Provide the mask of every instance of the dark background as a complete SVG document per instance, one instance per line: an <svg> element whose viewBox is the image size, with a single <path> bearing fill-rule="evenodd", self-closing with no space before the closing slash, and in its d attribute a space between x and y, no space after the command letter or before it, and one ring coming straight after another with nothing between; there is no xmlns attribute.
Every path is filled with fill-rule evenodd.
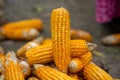
<svg viewBox="0 0 120 80"><path fill-rule="evenodd" d="M21 20L35 18L39 18L43 21L44 25L44 27L43 31L39 34L45 38L47 38L51 37L50 30L50 18L51 10L55 8L61 7L61 6L66 8L70 11L71 19L71 28L79 29L83 30L88 31L93 35L94 43L96 43L98 46L96 50L102 53L105 57L105 58L98 56L94 54L93 61L101 67L107 71L115 78L120 78L120 46L105 46L101 44L101 38L107 35L118 32L115 28L108 24L98 24L95 20L95 0L0 0L5 2L4 14L3 18L8 22ZM10 50L14 50L15 51L28 41L19 41L7 40L3 40L5 41L0 41L0 44L6 52Z"/></svg>

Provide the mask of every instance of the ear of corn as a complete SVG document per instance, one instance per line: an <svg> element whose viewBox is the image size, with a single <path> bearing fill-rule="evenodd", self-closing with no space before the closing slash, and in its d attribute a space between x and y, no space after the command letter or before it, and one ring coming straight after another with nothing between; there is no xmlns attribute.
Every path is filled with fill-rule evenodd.
<svg viewBox="0 0 120 80"><path fill-rule="evenodd" d="M85 31L81 30L79 30L71 29L70 34L71 32L71 38L75 39L78 38L76 39L81 39L85 40L89 42L92 42L92 38L91 34Z"/></svg>
<svg viewBox="0 0 120 80"><path fill-rule="evenodd" d="M26 52L26 57L29 64L30 65L38 63L42 63L41 64L53 61L53 57L52 52L53 52L52 48L52 44L47 44L49 45L41 45L31 49Z"/></svg>
<svg viewBox="0 0 120 80"><path fill-rule="evenodd" d="M2 32L5 36L6 38L11 39L18 39L16 40L20 39L25 40L30 40L38 36L39 34L39 33L36 29L32 28L18 29L14 30L8 29L4 29L3 27Z"/></svg>
<svg viewBox="0 0 120 80"><path fill-rule="evenodd" d="M26 77L30 75L31 71L31 69L29 65L26 61L20 61L19 64L22 70L24 77Z"/></svg>
<svg viewBox="0 0 120 80"><path fill-rule="evenodd" d="M43 28L42 21L39 19L29 19L31 20L26 20L14 22L9 23L3 26L1 26L5 29L9 29L14 30L19 29L30 28L34 28L38 30L41 30Z"/></svg>
<svg viewBox="0 0 120 80"><path fill-rule="evenodd" d="M90 52L86 53L88 54L82 55L78 58L73 58L71 61L69 65L69 72L74 73L76 73L82 70L92 59L92 53Z"/></svg>
<svg viewBox="0 0 120 80"><path fill-rule="evenodd" d="M57 68L61 71L66 73L67 71L68 65L70 61L70 17L69 12L65 9L61 7L62 8L55 9L52 11L51 20L51 30L52 34L53 48L54 46L53 51L53 55L55 64Z"/></svg>
<svg viewBox="0 0 120 80"><path fill-rule="evenodd" d="M5 70L5 80L25 80L21 69L19 64L18 63L16 56L14 52L10 52L8 53L7 53L6 57Z"/></svg>
<svg viewBox="0 0 120 80"><path fill-rule="evenodd" d="M34 48L28 50L28 52L27 50L25 54L28 62L30 65L35 64L42 63L40 64L47 63L53 61L53 47L51 42L50 44L42 45L40 45ZM76 50L75 50L76 46L75 49L74 46L71 50L73 51L70 51L74 53L71 53L71 57L78 57L82 55L80 52L84 51L80 49L84 49L80 47L82 46L81 45L83 44L79 45L80 48ZM90 50L86 50L87 49L85 48L83 48L87 51L86 52L86 53ZM74 50L77 51L77 53L74 52ZM80 43L78 43L76 42L76 45ZM72 47L72 44L71 45ZM74 45L75 47L75 44Z"/></svg>
<svg viewBox="0 0 120 80"><path fill-rule="evenodd" d="M57 70L50 68L50 67L37 64L34 65L36 74L39 78L39 79L44 80L76 80L74 79L73 79L67 75Z"/></svg>
<svg viewBox="0 0 120 80"><path fill-rule="evenodd" d="M120 43L120 34L118 33L119 34L115 34L107 36L102 38L102 43L108 45L119 45Z"/></svg>
<svg viewBox="0 0 120 80"><path fill-rule="evenodd" d="M18 48L17 55L19 57L25 57L25 53L26 51L39 45L40 44L38 44L35 42L29 42L27 43L19 49Z"/></svg>
<svg viewBox="0 0 120 80"><path fill-rule="evenodd" d="M5 71L4 67L2 63L0 63L0 80L5 80Z"/></svg>
<svg viewBox="0 0 120 80"><path fill-rule="evenodd" d="M26 80L40 80L38 78L34 77L30 77Z"/></svg>
<svg viewBox="0 0 120 80"><path fill-rule="evenodd" d="M87 64L84 68L83 73L86 80L113 80L113 78L107 73L99 67L94 64L95 63L91 63Z"/></svg>

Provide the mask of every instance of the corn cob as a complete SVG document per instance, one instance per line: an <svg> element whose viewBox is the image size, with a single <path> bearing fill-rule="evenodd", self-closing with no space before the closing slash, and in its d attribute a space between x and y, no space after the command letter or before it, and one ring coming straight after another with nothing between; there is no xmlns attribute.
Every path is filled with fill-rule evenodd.
<svg viewBox="0 0 120 80"><path fill-rule="evenodd" d="M21 69L19 64L18 63L15 53L11 51L12 52L8 52L6 56L5 69L5 80L25 80L24 77L24 76Z"/></svg>
<svg viewBox="0 0 120 80"><path fill-rule="evenodd" d="M113 78L107 73L99 67L94 64L95 63L91 63L87 64L84 68L83 73L86 80L113 80Z"/></svg>
<svg viewBox="0 0 120 80"><path fill-rule="evenodd" d="M115 34L107 36L102 38L102 43L108 45L119 45L120 43L120 33L116 34Z"/></svg>
<svg viewBox="0 0 120 80"><path fill-rule="evenodd" d="M59 71L54 69L47 66L42 65L38 64L35 64L34 66L36 74L37 75L39 79L44 80L76 80L74 79L73 79L67 75Z"/></svg>
<svg viewBox="0 0 120 80"><path fill-rule="evenodd" d="M90 52L86 53L88 54L82 55L78 58L73 58L70 63L68 67L69 67L69 72L74 73L76 73L82 70L92 59L92 53Z"/></svg>
<svg viewBox="0 0 120 80"><path fill-rule="evenodd" d="M52 43L52 39L48 38L48 39L43 40L42 44L51 44Z"/></svg>
<svg viewBox="0 0 120 80"><path fill-rule="evenodd" d="M27 62L22 60L22 61L19 62L19 64L22 70L23 74L25 78L30 75L31 71L31 69L28 63Z"/></svg>
<svg viewBox="0 0 120 80"><path fill-rule="evenodd" d="M30 40L38 36L39 34L39 33L36 29L32 28L28 28L24 29L18 29L14 30L8 29L3 29L1 30L5 37L9 39L18 39L16 40L21 39L26 40Z"/></svg>
<svg viewBox="0 0 120 80"><path fill-rule="evenodd" d="M41 64L53 61L53 57L52 52L53 52L52 48L52 44L47 44L49 45L41 45L31 49L26 52L26 57L29 64L30 65L38 63L42 63Z"/></svg>
<svg viewBox="0 0 120 80"><path fill-rule="evenodd" d="M71 38L74 39L81 39L85 40L89 42L92 42L92 37L90 33L82 30L78 30L72 29L70 30Z"/></svg>
<svg viewBox="0 0 120 80"><path fill-rule="evenodd" d="M29 19L31 20L26 20L14 22L9 23L3 26L1 26L5 29L9 29L14 30L19 29L30 28L34 28L38 30L41 30L43 28L42 21L39 19Z"/></svg>
<svg viewBox="0 0 120 80"><path fill-rule="evenodd" d="M55 64L57 68L61 71L66 73L67 71L68 65L70 61L70 17L69 12L65 9L61 7L62 8L55 9L52 11L51 20L51 28L52 36L53 48L54 46L53 51L53 55Z"/></svg>
<svg viewBox="0 0 120 80"><path fill-rule="evenodd" d="M30 65L35 64L41 63L42 64L47 63L53 61L53 48L52 44L48 44L44 45L40 45L34 48L28 50L28 52L27 50L25 54L28 62ZM73 54L73 53L71 53L71 57L76 57L81 56L81 52L82 52L84 51L80 49L83 49L81 46L82 45L84 44L79 45L78 49L79 47L79 49L76 50L79 50L75 52L78 52ZM74 52L74 51L75 50L73 46L71 50L72 50L72 52ZM88 51L90 50L86 50L86 54L87 52ZM76 42L76 44L80 44L79 43ZM83 48L85 49L87 48ZM72 47L72 44L71 45Z"/></svg>
<svg viewBox="0 0 120 80"><path fill-rule="evenodd" d="M76 80L80 80L82 79L79 79L78 75L76 74L69 73L68 75L72 78Z"/></svg>
<svg viewBox="0 0 120 80"><path fill-rule="evenodd" d="M30 77L26 80L40 80L38 78L34 77Z"/></svg>
<svg viewBox="0 0 120 80"><path fill-rule="evenodd" d="M84 40L70 40L71 49L70 50L73 56L77 57L78 56L82 54L85 54L89 51L95 50L94 49L98 46L95 44L87 42ZM48 44L52 43L52 39L46 39L41 43L44 44ZM78 55L76 55L77 52Z"/></svg>

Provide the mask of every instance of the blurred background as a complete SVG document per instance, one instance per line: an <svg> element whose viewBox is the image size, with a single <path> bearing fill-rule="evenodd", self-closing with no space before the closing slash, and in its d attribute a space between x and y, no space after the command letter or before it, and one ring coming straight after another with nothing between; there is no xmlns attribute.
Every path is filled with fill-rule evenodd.
<svg viewBox="0 0 120 80"><path fill-rule="evenodd" d="M120 46L107 46L102 44L101 41L102 37L115 33L118 33L119 31L119 30L109 23L101 24L96 22L95 17L96 19L96 11L95 0L0 0L0 6L3 6L0 11L1 17L1 26L6 23L11 22L28 19L37 18L41 19L43 21L44 27L42 32L40 32L40 36L42 36L45 38L49 38L51 37L50 28L50 18L51 12L54 8L63 7L64 7L69 10L71 18L71 28L82 30L89 32L92 36L93 38L93 42L97 44L98 46L96 50L99 52L92 54L94 55L93 60L98 65L105 70L114 77L119 78L120 78ZM1 42L0 40L0 45L2 46L5 51L13 50L15 51L21 47L21 46L27 42L28 41L24 41L6 40L2 40Z"/></svg>

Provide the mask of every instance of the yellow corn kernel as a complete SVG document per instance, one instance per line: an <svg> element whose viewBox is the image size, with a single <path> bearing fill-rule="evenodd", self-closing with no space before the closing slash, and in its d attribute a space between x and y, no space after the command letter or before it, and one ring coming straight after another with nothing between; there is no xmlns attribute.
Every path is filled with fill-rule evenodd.
<svg viewBox="0 0 120 80"><path fill-rule="evenodd" d="M41 64L53 61L53 57L52 52L53 52L52 48L52 44L47 44L49 45L41 45L31 49L26 52L26 57L29 64L30 65L38 63L42 63Z"/></svg>
<svg viewBox="0 0 120 80"><path fill-rule="evenodd" d="M109 74L99 67L93 63L91 63L87 64L84 68L83 73L86 80L113 80L113 79Z"/></svg>
<svg viewBox="0 0 120 80"><path fill-rule="evenodd" d="M74 39L81 39L85 40L89 42L92 42L92 35L88 32L82 30L78 30L72 29L70 30L71 38Z"/></svg>
<svg viewBox="0 0 120 80"><path fill-rule="evenodd" d="M36 29L32 28L28 28L24 29L18 29L14 30L8 29L4 30L6 29L2 29L2 31L6 38L10 39L14 39L18 40L19 39L26 40L30 40L38 36L39 34L39 33Z"/></svg>
<svg viewBox="0 0 120 80"><path fill-rule="evenodd" d="M50 67L38 64L35 64L34 66L36 74L37 75L39 79L44 80L76 80L74 79L73 79L67 75L61 72Z"/></svg>
<svg viewBox="0 0 120 80"><path fill-rule="evenodd" d="M19 64L18 63L15 53L11 51L12 52L8 52L6 56L5 69L5 80L25 80L24 77L24 76L21 69Z"/></svg>
<svg viewBox="0 0 120 80"><path fill-rule="evenodd" d="M9 29L13 30L18 29L30 28L34 28L38 30L41 30L43 28L42 21L39 19L31 19L29 20L25 20L14 22L9 23L3 26L1 26L5 29Z"/></svg>
<svg viewBox="0 0 120 80"><path fill-rule="evenodd" d="M25 55L26 55L27 60L30 65L33 65L33 64L38 64L38 63L44 64L44 63L47 63L53 61L53 45L52 44L40 45L34 48L32 48L26 51ZM74 53L75 54L71 53L71 57L78 57L82 55L80 53ZM76 50L79 50L79 52L81 52L81 50L79 50L80 48L83 49L83 48L80 47L79 49ZM73 50L74 50L74 47L73 47ZM78 44L77 42L76 44ZM81 46L80 44L79 46ZM71 49L72 50L72 49ZM86 52L87 53L87 52Z"/></svg>
<svg viewBox="0 0 120 80"><path fill-rule="evenodd" d="M80 80L82 79L79 79L77 72L76 74L69 73L68 75L72 78L76 80Z"/></svg>
<svg viewBox="0 0 120 80"><path fill-rule="evenodd" d="M51 44L52 43L52 39L48 38L44 40L43 40L42 44Z"/></svg>
<svg viewBox="0 0 120 80"><path fill-rule="evenodd" d="M24 75L24 77L26 77L30 75L31 71L31 69L28 63L27 62L22 60L22 61L19 62L19 64L21 68Z"/></svg>
<svg viewBox="0 0 120 80"><path fill-rule="evenodd" d="M54 9L52 12L51 19L51 30L53 46L54 47L53 50L53 55L55 64L57 68L61 71L66 73L68 69L67 70L68 66L68 65L70 61L70 17L69 12L65 9L61 7L61 8Z"/></svg>
<svg viewBox="0 0 120 80"><path fill-rule="evenodd" d="M34 77L30 77L26 80L40 80L38 78Z"/></svg>
<svg viewBox="0 0 120 80"><path fill-rule="evenodd" d="M82 70L92 59L92 53L90 52L86 53L88 54L82 55L78 58L73 58L70 63L68 67L69 67L69 72L74 73L76 73Z"/></svg>

